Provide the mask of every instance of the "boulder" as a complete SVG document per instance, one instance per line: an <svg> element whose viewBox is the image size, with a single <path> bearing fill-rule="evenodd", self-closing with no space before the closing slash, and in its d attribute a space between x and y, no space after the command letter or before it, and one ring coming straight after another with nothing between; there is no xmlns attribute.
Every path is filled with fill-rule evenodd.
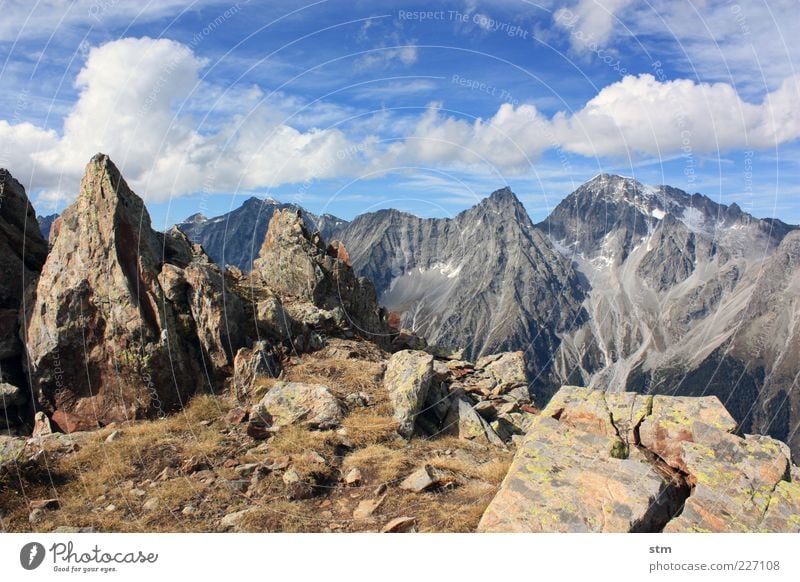
<svg viewBox="0 0 800 582"><path fill-rule="evenodd" d="M399 423L398 432L407 439L413 434L415 419L422 409L427 397L433 378L433 356L421 351L403 350L392 355L388 362L383 381L383 385L389 394L394 410L394 417Z"/></svg>
<svg viewBox="0 0 800 582"><path fill-rule="evenodd" d="M54 412L51 418L52 422L56 425L59 430L67 434L94 430L98 428L99 424L97 420L87 417L69 412L65 410L59 409Z"/></svg>
<svg viewBox="0 0 800 582"><path fill-rule="evenodd" d="M528 379L523 352L518 351L514 352L508 352L480 359L475 367L482 369L494 379L505 389L510 389L519 386L524 386L528 384Z"/></svg>
<svg viewBox="0 0 800 582"><path fill-rule="evenodd" d="M420 493L434 487L438 483L438 479L435 475L433 470L430 466L426 465L421 467L405 478L400 484L400 488L404 490L416 493Z"/></svg>
<svg viewBox="0 0 800 582"><path fill-rule="evenodd" d="M278 428L291 424L302 423L310 428L321 429L329 429L338 426L342 419L343 413L338 401L326 386L293 382L277 382L254 408L251 415L251 420L258 419L271 428Z"/></svg>
<svg viewBox="0 0 800 582"><path fill-rule="evenodd" d="M192 245L177 228L165 234L154 231L142 200L133 193L108 157L99 153L88 163L77 200L62 213L30 309L26 334L27 349L34 392L45 411L61 410L107 423L158 415L181 406L201 386L219 387L236 349L241 306L239 300L226 290L224 278L198 245Z"/></svg>
<svg viewBox="0 0 800 582"><path fill-rule="evenodd" d="M22 345L19 340L18 325L20 305L28 287L35 283L47 256L48 245L40 231L34 210L28 199L23 186L6 170L0 168L0 361L20 356L22 352Z"/></svg>
<svg viewBox="0 0 800 582"><path fill-rule="evenodd" d="M417 522L416 518L407 516L402 516L393 519L384 525L380 533L405 533L413 531L415 529Z"/></svg>
<svg viewBox="0 0 800 582"><path fill-rule="evenodd" d="M25 448L26 441L22 438L0 435L0 474L5 469L16 464L19 460Z"/></svg>
<svg viewBox="0 0 800 582"><path fill-rule="evenodd" d="M445 421L444 433L457 434L460 439L504 447L504 442L490 425L474 408L473 404L463 394L455 393L452 398L448 415Z"/></svg>

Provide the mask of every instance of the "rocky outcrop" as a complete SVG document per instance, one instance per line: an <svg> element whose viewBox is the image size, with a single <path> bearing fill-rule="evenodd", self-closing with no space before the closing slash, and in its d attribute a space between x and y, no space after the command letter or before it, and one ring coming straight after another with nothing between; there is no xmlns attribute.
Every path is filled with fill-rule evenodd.
<svg viewBox="0 0 800 582"><path fill-rule="evenodd" d="M594 389L563 387L531 425L498 492L481 519L479 531L535 532L758 531L800 532L796 516L800 510L800 484L793 475L786 446L768 437L739 437L730 433L736 426L717 398L680 398L643 396L633 393L608 394Z"/></svg>
<svg viewBox="0 0 800 582"><path fill-rule="evenodd" d="M404 350L392 355L388 362L384 377L383 384L389 394L394 411L394 418L398 421L398 433L407 438L413 434L416 418L424 406L433 378L433 356L420 351Z"/></svg>
<svg viewBox="0 0 800 582"><path fill-rule="evenodd" d="M103 423L159 414L181 406L196 391L219 383L243 340L240 326L242 307L240 299L227 291L224 276L198 246L192 245L177 228L166 234L154 232L142 200L131 191L109 157L99 154L88 163L77 200L63 212L53 233L51 250L30 305L26 338L33 387L40 404L51 412L58 410Z"/></svg>
<svg viewBox="0 0 800 582"><path fill-rule="evenodd" d="M15 430L29 421L31 414L27 404L29 391L22 364L23 346L20 340L20 311L26 291L35 283L47 256L47 244L39 230L34 211L21 184L4 169L0 169L0 387L0 424L5 432Z"/></svg>
<svg viewBox="0 0 800 582"><path fill-rule="evenodd" d="M275 211L258 257L255 261L251 278L258 281L283 298L294 298L302 302L309 303L320 309L336 312L334 317L343 327L386 347L390 346L390 331L385 321L384 315L378 304L374 288L368 279L356 276L348 261L342 258L347 256L346 251L337 243L326 248L318 232L312 234L305 226L301 212L286 209Z"/></svg>
<svg viewBox="0 0 800 582"><path fill-rule="evenodd" d="M343 414L342 409L335 397L326 386L301 383L297 382L277 382L254 408L251 417L251 422L262 423L268 428L275 429L292 424L301 423L311 428L318 429L328 429L336 427L341 421Z"/></svg>
<svg viewBox="0 0 800 582"><path fill-rule="evenodd" d="M267 232L269 223L276 211L286 211L295 212L302 209L295 204L286 204L270 199L264 200L251 196L239 208L220 216L209 218L197 213L177 225L192 241L201 244L211 258L221 266L232 265L247 273L251 270ZM325 240L330 240L335 229L343 227L347 222L328 214L316 215L303 210L303 221L307 229L311 232L319 231Z"/></svg>

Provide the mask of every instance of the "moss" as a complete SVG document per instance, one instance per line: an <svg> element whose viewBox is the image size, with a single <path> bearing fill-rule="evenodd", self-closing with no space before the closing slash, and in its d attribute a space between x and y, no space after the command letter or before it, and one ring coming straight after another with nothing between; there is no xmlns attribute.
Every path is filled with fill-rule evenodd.
<svg viewBox="0 0 800 582"><path fill-rule="evenodd" d="M629 445L625 444L621 439L615 439L610 451L611 457L623 460L628 458L630 453Z"/></svg>

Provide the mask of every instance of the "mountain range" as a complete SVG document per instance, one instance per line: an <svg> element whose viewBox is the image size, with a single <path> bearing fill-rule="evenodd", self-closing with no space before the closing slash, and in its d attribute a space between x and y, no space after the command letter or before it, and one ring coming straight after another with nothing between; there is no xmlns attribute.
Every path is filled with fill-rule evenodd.
<svg viewBox="0 0 800 582"><path fill-rule="evenodd" d="M352 221L304 213L306 227L345 244L355 271L373 281L382 306L395 313L403 325L438 345L464 347L466 359L504 350L524 350L534 398L543 404L564 384L584 385L612 392L631 390L641 393L718 396L740 424L740 431L769 434L789 442L796 455L800 449L800 392L796 388L800 350L798 293L800 231L776 219L757 219L735 204L723 205L701 194L691 194L669 186L646 186L633 179L601 173L568 195L542 223L534 224L516 196L507 188L498 190L475 206L451 218L421 218L393 209L358 215ZM201 243L213 260L249 271L274 210L298 206L253 198L231 213L211 219L195 215L179 225L193 241Z"/></svg>

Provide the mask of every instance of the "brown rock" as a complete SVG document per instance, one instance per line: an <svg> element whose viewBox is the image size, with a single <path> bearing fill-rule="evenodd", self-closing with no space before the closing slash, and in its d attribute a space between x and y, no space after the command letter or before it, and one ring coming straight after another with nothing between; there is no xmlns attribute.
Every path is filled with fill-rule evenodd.
<svg viewBox="0 0 800 582"><path fill-rule="evenodd" d="M311 234L306 229L300 212L287 209L276 211L271 219L266 236L258 257L253 263L253 275L281 297L292 296L326 310L341 309L346 323L359 333L388 348L390 344L390 330L378 305L375 289L369 279L357 277L348 262L339 257L341 245L337 245L336 256L329 254L318 233ZM341 246L341 250L346 256L346 252Z"/></svg>
<svg viewBox="0 0 800 582"><path fill-rule="evenodd" d="M225 417L225 421L230 424L241 424L247 421L249 414L247 410L241 407L234 407L227 413Z"/></svg>
<svg viewBox="0 0 800 582"><path fill-rule="evenodd" d="M362 480L362 474L358 468L351 468L346 475L344 479L346 485L351 486L356 486L360 484Z"/></svg>
<svg viewBox="0 0 800 582"><path fill-rule="evenodd" d="M353 519L358 520L364 520L370 518L378 510L385 500L387 496L383 495L377 499L368 499L360 501L353 513Z"/></svg>
<svg viewBox="0 0 800 582"><path fill-rule="evenodd" d="M97 421L80 415L71 413L64 410L56 410L53 414L51 420L61 431L68 434L81 431L89 431L97 429L99 425Z"/></svg>
<svg viewBox="0 0 800 582"><path fill-rule="evenodd" d="M279 376L280 366L276 353L265 341L256 341L252 348L242 348L238 350L234 359L234 373L233 382L236 398L241 401L247 401L253 394L256 381L259 377L273 378Z"/></svg>
<svg viewBox="0 0 800 582"><path fill-rule="evenodd" d="M144 202L129 189L113 162L100 153L88 163L76 202L63 212L31 306L26 338L33 388L43 407L93 418L104 424L159 414L180 406L208 378L220 387L225 368L232 363L232 350L237 349L238 325L243 315L240 299L226 290L222 274L197 245L192 245L177 228L165 234L153 231Z"/></svg>
<svg viewBox="0 0 800 582"><path fill-rule="evenodd" d="M28 504L31 510L41 509L52 510L56 510L60 508L60 504L59 500L54 498L44 499L33 500Z"/></svg>

